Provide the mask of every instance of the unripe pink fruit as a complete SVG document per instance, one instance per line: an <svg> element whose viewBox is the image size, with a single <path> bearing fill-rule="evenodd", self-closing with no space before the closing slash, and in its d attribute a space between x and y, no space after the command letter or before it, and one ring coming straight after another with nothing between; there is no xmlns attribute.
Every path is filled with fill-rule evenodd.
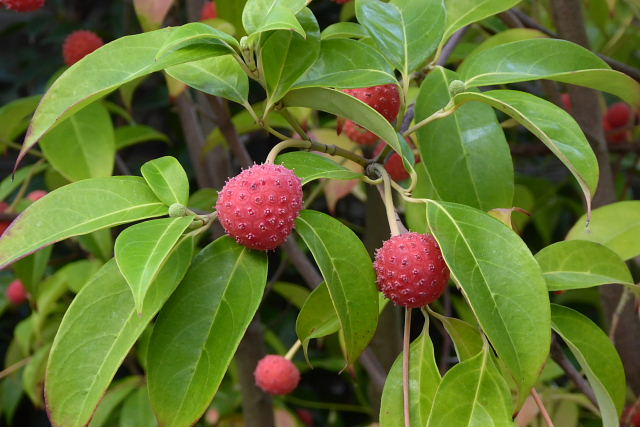
<svg viewBox="0 0 640 427"><path fill-rule="evenodd" d="M288 394L296 388L300 379L300 373L296 366L290 361L279 355L268 355L259 361L254 373L256 384L260 388L267 393L274 395L281 395Z"/></svg>
<svg viewBox="0 0 640 427"><path fill-rule="evenodd" d="M4 4L8 9L13 10L19 12L29 12L37 10L44 6L45 0L0 0L0 4Z"/></svg>
<svg viewBox="0 0 640 427"><path fill-rule="evenodd" d="M301 180L295 175L293 171L281 165L267 164L261 164L250 167L228 181L220 192L216 205L216 209L220 222L228 234L235 238L237 242L249 248L261 250L271 250L281 245L290 235L303 204L303 197Z"/></svg>
<svg viewBox="0 0 640 427"><path fill-rule="evenodd" d="M11 282L7 290L7 298L11 303L15 305L19 305L23 303L27 300L27 293L26 289L20 279L17 279Z"/></svg>
<svg viewBox="0 0 640 427"><path fill-rule="evenodd" d="M443 293L449 280L450 272L443 258L438 244L432 235L410 232L394 236L384 242L382 247L376 251L374 266L376 271L378 288L385 296L401 306L413 308L421 307L433 302Z"/></svg>
<svg viewBox="0 0 640 427"><path fill-rule="evenodd" d="M91 31L85 30L77 30L70 34L65 40L63 46L63 55L65 63L70 66L79 61L87 55L104 45L103 40L98 35Z"/></svg>

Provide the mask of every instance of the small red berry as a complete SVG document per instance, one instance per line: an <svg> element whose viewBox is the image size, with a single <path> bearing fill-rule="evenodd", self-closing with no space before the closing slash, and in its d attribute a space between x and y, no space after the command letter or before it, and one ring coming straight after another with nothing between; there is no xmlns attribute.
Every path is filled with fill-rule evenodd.
<svg viewBox="0 0 640 427"><path fill-rule="evenodd" d="M389 174L392 179L397 182L405 180L411 177L404 167L404 165L401 157L396 151L389 156L384 164L385 169ZM386 143L378 145L373 153L374 157L380 154L386 147ZM415 157L415 164L422 162L419 155ZM414 147L414 144L409 141L411 146Z"/></svg>
<svg viewBox="0 0 640 427"><path fill-rule="evenodd" d="M371 145L379 140L378 136L356 124L356 123L350 120L346 120L342 127L342 131L349 139L362 145Z"/></svg>
<svg viewBox="0 0 640 427"><path fill-rule="evenodd" d="M261 250L271 250L281 245L290 235L303 204L303 197L301 180L295 175L293 171L280 165L268 164L261 164L250 167L228 181L219 193L216 208L220 222L228 234L235 238L237 242L249 248Z"/></svg>
<svg viewBox="0 0 640 427"><path fill-rule="evenodd" d="M15 305L19 305L23 303L27 300L27 293L26 289L20 279L16 279L8 286L6 294L8 299L11 303Z"/></svg>
<svg viewBox="0 0 640 427"><path fill-rule="evenodd" d="M201 21L209 19L213 19L217 18L217 5L212 1L206 1L203 5L201 11L201 15L200 19Z"/></svg>
<svg viewBox="0 0 640 427"><path fill-rule="evenodd" d="M36 201L40 199L48 194L48 192L43 190L35 190L31 192L26 196L28 200L35 201Z"/></svg>
<svg viewBox="0 0 640 427"><path fill-rule="evenodd" d="M91 31L87 30L77 30L70 34L65 40L63 46L63 55L65 63L70 66L79 61L87 55L104 45L103 40L98 35Z"/></svg>
<svg viewBox="0 0 640 427"><path fill-rule="evenodd" d="M314 422L313 415L309 410L305 409L298 409L297 408L296 413L302 422L305 426L313 426Z"/></svg>
<svg viewBox="0 0 640 427"><path fill-rule="evenodd" d="M443 258L438 244L432 235L410 232L394 236L384 242L382 247L376 251L374 266L376 271L378 288L387 297L399 305L412 308L421 307L433 302L443 293L449 280L450 272Z"/></svg>
<svg viewBox="0 0 640 427"><path fill-rule="evenodd" d="M0 3L4 4L8 9L13 10L19 12L29 12L37 10L43 7L45 3L45 0L0 0Z"/></svg>
<svg viewBox="0 0 640 427"><path fill-rule="evenodd" d="M627 104L622 102L618 102L613 104L608 108L605 118L608 123L611 127L613 129L626 126L630 124L632 113L630 106Z"/></svg>
<svg viewBox="0 0 640 427"><path fill-rule="evenodd" d="M7 228L11 225L11 221L0 221L0 236L2 236L2 235ZM8 205L4 202L0 202L0 213L5 212L9 205Z"/></svg>
<svg viewBox="0 0 640 427"><path fill-rule="evenodd" d="M279 355L268 355L259 361L254 373L256 384L260 388L267 393L274 395L283 395L292 392L298 385L300 378L300 373L296 366L290 361Z"/></svg>
<svg viewBox="0 0 640 427"><path fill-rule="evenodd" d="M390 122L394 121L399 113L400 105L400 93L396 84L384 84L386 85L381 85L364 88L350 89L344 89L343 91L348 94L357 98L376 110Z"/></svg>
<svg viewBox="0 0 640 427"><path fill-rule="evenodd" d="M607 141L614 144L619 143L626 142L630 137L630 131L626 131L624 130L616 132L615 129L617 128L613 128L605 117L603 120L603 127Z"/></svg>

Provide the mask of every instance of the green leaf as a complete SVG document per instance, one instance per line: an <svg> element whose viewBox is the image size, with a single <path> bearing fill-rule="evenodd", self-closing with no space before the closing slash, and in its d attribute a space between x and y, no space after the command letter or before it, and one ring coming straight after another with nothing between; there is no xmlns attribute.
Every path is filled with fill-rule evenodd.
<svg viewBox="0 0 640 427"><path fill-rule="evenodd" d="M89 178L107 177L112 174L115 158L115 147L113 126L109 114L104 106L99 102L94 102L63 121L41 139L40 145L45 156L50 163L62 176L71 181L77 181Z"/></svg>
<svg viewBox="0 0 640 427"><path fill-rule="evenodd" d="M328 26L321 32L321 40L335 39L350 38L360 39L368 36L366 29L358 23L350 22L338 22Z"/></svg>
<svg viewBox="0 0 640 427"><path fill-rule="evenodd" d="M512 42L493 47L474 56L464 62L460 70L468 87L486 86L539 79L548 79L587 87L614 94L632 105L640 105L640 83L623 73L612 70L605 62L592 52L572 42L556 39L539 38Z"/></svg>
<svg viewBox="0 0 640 427"><path fill-rule="evenodd" d="M29 397L35 406L40 408L44 407L43 397L43 389L42 391L45 375L45 369L51 345L46 345L40 348L34 353L24 369L22 378L24 391Z"/></svg>
<svg viewBox="0 0 640 427"><path fill-rule="evenodd" d="M509 9L521 1L519 0L445 0L447 16L447 20L444 33L439 47L442 47L451 36L458 30L467 25Z"/></svg>
<svg viewBox="0 0 640 427"><path fill-rule="evenodd" d="M579 240L570 240L556 243L544 248L534 256L541 267L549 291L585 288L614 283L625 284L632 288L637 288L625 263L616 253L604 246L594 242Z"/></svg>
<svg viewBox="0 0 640 427"><path fill-rule="evenodd" d="M22 148L20 158L44 135L68 117L83 107L115 90L120 86L140 77L180 63L192 61L215 55L204 49L187 49L166 56L161 60L156 60L157 53L180 27L167 27L160 30L119 38L105 45L87 56L66 70L52 85L42 99L34 115Z"/></svg>
<svg viewBox="0 0 640 427"><path fill-rule="evenodd" d="M85 251L87 251L99 259L106 262L113 257L113 236L110 228L104 228L85 235L77 236L76 238Z"/></svg>
<svg viewBox="0 0 640 427"><path fill-rule="evenodd" d="M247 1L248 0L216 0L217 11L219 18L223 19L232 24L236 32L236 36L239 38L245 35L242 23L242 18L243 10Z"/></svg>
<svg viewBox="0 0 640 427"><path fill-rule="evenodd" d="M29 256L17 261L12 265L17 277L21 280L23 284L32 295L36 296L38 292L38 287L42 279L51 255L52 246L42 249Z"/></svg>
<svg viewBox="0 0 640 427"><path fill-rule="evenodd" d="M154 193L162 202L168 206L175 203L186 205L189 197L189 182L186 173L177 159L170 156L166 156L146 162L141 168L141 172L148 185Z"/></svg>
<svg viewBox="0 0 640 427"><path fill-rule="evenodd" d="M244 8L242 16L242 24L248 35L258 34L262 32L273 30L293 30L303 37L305 36L304 30L296 18L296 14L306 6L307 0L248 0Z"/></svg>
<svg viewBox="0 0 640 427"><path fill-rule="evenodd" d="M313 65L306 73L294 86L295 88L327 86L337 88L355 88L366 87L397 82L390 67L382 55L372 47L363 42L343 38L339 39L322 40L319 57Z"/></svg>
<svg viewBox="0 0 640 427"><path fill-rule="evenodd" d="M0 201L5 200L17 189L21 186L24 181L30 177L34 176L45 170L47 166L41 163L26 166L16 171L14 175L9 175L0 182Z"/></svg>
<svg viewBox="0 0 640 427"><path fill-rule="evenodd" d="M470 324L460 319L444 316L435 312L429 311L432 315L442 322L454 345L458 359L462 362L476 356L483 348L484 344L482 334L478 327Z"/></svg>
<svg viewBox="0 0 640 427"><path fill-rule="evenodd" d="M257 310L263 295L267 277L267 258L264 252L254 251L239 245L228 236L224 236L211 243L196 256L190 269L181 285L164 307L154 328L147 357L149 393L154 410L161 424L175 426L190 426L204 413L216 392L241 339Z"/></svg>
<svg viewBox="0 0 640 427"><path fill-rule="evenodd" d="M201 188L194 192L190 197L187 206L191 208L209 211L213 209L216 203L218 197L218 193L215 189L209 188Z"/></svg>
<svg viewBox="0 0 640 427"><path fill-rule="evenodd" d="M107 423L109 418L113 412L131 392L140 386L142 379L138 376L132 376L114 382L100 402L88 426L91 427L103 427Z"/></svg>
<svg viewBox="0 0 640 427"><path fill-rule="evenodd" d="M348 364L352 364L366 347L375 333L378 316L378 302L373 265L364 245L353 231L331 216L313 210L303 210L296 221L296 229L309 248L326 282L333 306L338 316L344 337Z"/></svg>
<svg viewBox="0 0 640 427"><path fill-rule="evenodd" d="M23 125L24 121L30 117L35 110L42 96L40 95L36 95L14 100L0 107L0 146L3 145L3 141L13 141L24 129Z"/></svg>
<svg viewBox="0 0 640 427"><path fill-rule="evenodd" d="M444 202L429 202L427 206L428 226L440 245L444 257L451 271L452 278L459 284L481 327L499 356L510 370L519 390L518 402L523 402L536 380L549 351L550 343L550 321L548 293L540 268L521 238L504 224L486 213L467 206Z"/></svg>
<svg viewBox="0 0 640 427"><path fill-rule="evenodd" d="M571 351L584 371L591 386L596 396L601 415L603 426L619 426L618 414L620 414L624 406L626 389L624 369L620 358L614 346L605 333L589 319L575 310L551 303L551 311L552 327L568 345Z"/></svg>
<svg viewBox="0 0 640 427"><path fill-rule="evenodd" d="M159 426L152 409L148 391L146 386L143 385L136 390L126 398L121 409L119 427L138 427L142 426L147 427L154 427Z"/></svg>
<svg viewBox="0 0 640 427"><path fill-rule="evenodd" d="M596 157L591 148L581 129L569 113L552 103L525 92L506 90L495 90L487 92L477 93L465 92L456 96L453 102L460 104L470 101L478 101L486 103L510 116L524 126L544 143L565 165L575 177L583 192L587 203L587 212L591 211L591 201L597 187L599 170Z"/></svg>
<svg viewBox="0 0 640 427"><path fill-rule="evenodd" d="M182 234L193 221L193 217L182 217L178 218L166 218L147 221L134 225L121 232L115 242L115 258L121 273L125 278L132 292L137 312L142 314L144 301L147 292L168 259L174 247L178 242Z"/></svg>
<svg viewBox="0 0 640 427"><path fill-rule="evenodd" d="M111 260L101 268L87 285L82 288L67 310L54 341L48 364L45 388L49 416L54 425L82 426L87 423L120 365L148 324L164 304L183 277L191 260L193 249L193 239L185 239L175 250L146 296L142 315L137 314L129 286L118 270L115 260Z"/></svg>
<svg viewBox="0 0 640 427"><path fill-rule="evenodd" d="M303 185L316 179L325 178L344 180L363 178L363 174L352 171L339 164L333 160L320 155L301 151L296 151L277 156L276 163L281 164L294 171L302 180Z"/></svg>
<svg viewBox="0 0 640 427"><path fill-rule="evenodd" d="M487 105L472 103L463 106L452 115L433 122L419 129L417 133L421 157L432 185L439 199L468 205L486 211L496 208L509 208L513 206L514 183L513 165L507 141L493 110ZM448 89L450 82L459 78L455 72L437 66L422 83L415 107L415 121L418 122L428 117L450 102L451 97Z"/></svg>
<svg viewBox="0 0 640 427"><path fill-rule="evenodd" d="M358 20L367 30L389 62L406 77L412 72L418 69L435 50L443 35L446 13L443 0L391 0L388 4L377 0L356 0L356 15Z"/></svg>
<svg viewBox="0 0 640 427"><path fill-rule="evenodd" d="M527 28L511 28L496 34L486 39L474 48L472 52L465 58L463 63L458 67L457 72L461 74L463 73L468 63L471 63L476 56L485 51L496 46L517 41L533 39L534 38L544 38L548 36L538 30Z"/></svg>
<svg viewBox="0 0 640 427"><path fill-rule="evenodd" d="M428 332L428 318L421 334L411 343L410 350L409 390L410 402L411 426L421 426L425 425L441 379L439 371L435 361L433 345ZM385 383L380 405L380 426L405 426L403 410L403 372L402 368L403 352L396 359L387 376Z"/></svg>
<svg viewBox="0 0 640 427"><path fill-rule="evenodd" d="M225 55L235 52L234 48L239 50L239 43L234 37L226 33L201 22L191 22L174 28L174 30L167 38L156 54L155 59L157 60L162 59L170 54L181 50L186 52L190 52L187 48L208 52L204 57ZM197 60L202 58L193 58L190 60ZM182 61L178 63L189 62L190 61Z"/></svg>
<svg viewBox="0 0 640 427"><path fill-rule="evenodd" d="M116 150L119 150L139 143L157 140L169 143L169 138L164 134L149 126L141 125L131 125L127 126L123 126L116 128L114 133Z"/></svg>
<svg viewBox="0 0 640 427"><path fill-rule="evenodd" d="M272 288L274 292L275 292L295 306L299 309L302 308L310 293L308 289L302 286L293 283L283 282L275 282Z"/></svg>
<svg viewBox="0 0 640 427"><path fill-rule="evenodd" d="M567 235L566 240L587 240L599 243L614 251L625 261L640 255L640 201L623 201L607 205L594 210L587 228L587 219L584 214L571 229Z"/></svg>
<svg viewBox="0 0 640 427"><path fill-rule="evenodd" d="M306 357L309 343L311 339L318 338L336 333L340 328L340 322L336 314L327 285L323 282L312 291L299 312L296 323L296 333L302 344ZM329 311L326 307L332 307Z"/></svg>
<svg viewBox="0 0 640 427"><path fill-rule="evenodd" d="M222 97L241 104L246 104L249 91L249 85L247 76L238 63L235 58L229 55L224 55L178 65L171 67L166 70L170 76L196 89L209 94Z"/></svg>
<svg viewBox="0 0 640 427"><path fill-rule="evenodd" d="M67 185L51 192L31 205L15 219L0 240L0 269L5 266L43 247L72 236L85 234L104 228L157 216L166 215L167 209L156 197L148 187L142 178L129 176L88 179Z"/></svg>
<svg viewBox="0 0 640 427"><path fill-rule="evenodd" d="M513 425L511 415L512 411L510 391L506 382L493 363L489 350L486 349L474 357L456 365L447 372L439 386L433 403L427 424L428 427L471 426L486 426L505 427Z"/></svg>
<svg viewBox="0 0 640 427"><path fill-rule="evenodd" d="M68 289L75 293L79 292L89 280L99 269L103 265L100 261L93 259L84 259L67 264L54 274L62 276L62 280L66 283Z"/></svg>
<svg viewBox="0 0 640 427"><path fill-rule="evenodd" d="M276 31L264 36L265 40L260 50L260 65L264 75L268 97L268 107L276 103L292 88L294 84L314 63L318 57L320 50L320 34L318 24L313 14L308 8L304 8L296 15L306 33L306 38L292 31Z"/></svg>

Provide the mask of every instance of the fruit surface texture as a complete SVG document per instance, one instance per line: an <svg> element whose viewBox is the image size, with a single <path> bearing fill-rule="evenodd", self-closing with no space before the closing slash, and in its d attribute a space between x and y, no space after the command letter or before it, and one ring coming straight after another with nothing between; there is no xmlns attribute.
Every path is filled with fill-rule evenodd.
<svg viewBox="0 0 640 427"><path fill-rule="evenodd" d="M296 388L300 379L300 373L296 366L290 361L279 355L267 355L259 362L254 373L256 384L264 391L273 395L281 395L288 394Z"/></svg>
<svg viewBox="0 0 640 427"><path fill-rule="evenodd" d="M79 61L87 55L105 44L102 39L92 31L86 30L77 30L70 34L65 40L63 47L63 55L65 63L70 66Z"/></svg>

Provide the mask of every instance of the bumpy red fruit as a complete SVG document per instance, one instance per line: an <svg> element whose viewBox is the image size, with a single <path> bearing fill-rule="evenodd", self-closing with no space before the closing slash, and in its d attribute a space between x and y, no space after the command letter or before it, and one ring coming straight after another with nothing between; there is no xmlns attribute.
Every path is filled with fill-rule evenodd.
<svg viewBox="0 0 640 427"><path fill-rule="evenodd" d="M349 89L345 89L344 92L361 100L376 110L390 122L396 119L400 108L400 95L397 84L386 84L365 88Z"/></svg>
<svg viewBox="0 0 640 427"><path fill-rule="evenodd" d="M7 298L12 304L17 305L24 303L27 299L27 293L26 289L21 281L18 279L10 283L9 287L7 289Z"/></svg>
<svg viewBox="0 0 640 427"><path fill-rule="evenodd" d="M217 18L217 7L215 3L215 2L210 1L206 1L203 5L201 11L201 16L200 20L214 19Z"/></svg>
<svg viewBox="0 0 640 427"><path fill-rule="evenodd" d="M29 12L37 10L43 7L45 3L45 0L0 0L0 4L4 4L8 9L13 10L19 12Z"/></svg>
<svg viewBox="0 0 640 427"><path fill-rule="evenodd" d="M395 236L385 242L381 248L377 250L374 265L376 272L378 288L387 297L399 305L412 308L421 307L435 301L444 291L449 280L450 272L442 256L441 250L432 235L410 232Z"/></svg>
<svg viewBox="0 0 640 427"><path fill-rule="evenodd" d="M70 66L77 62L100 47L104 45L103 40L98 35L91 31L85 30L76 30L67 37L63 45L63 55L65 63Z"/></svg>
<svg viewBox="0 0 640 427"><path fill-rule="evenodd" d="M384 164L385 169L389 174L392 179L397 182L405 180L411 177L404 167L404 165L401 157L398 153L394 152L388 158ZM386 143L377 146L375 151L373 152L374 157L380 154L386 147ZM421 159L418 154L415 158L415 164L421 163ZM411 146L414 147L414 144L409 141Z"/></svg>
<svg viewBox="0 0 640 427"><path fill-rule="evenodd" d="M370 145L374 143L380 139L373 133L361 127L354 122L350 120L346 120L342 127L342 131L349 139L362 145Z"/></svg>
<svg viewBox="0 0 640 427"><path fill-rule="evenodd" d="M252 249L265 250L274 249L283 243L289 236L294 226L294 222L302 207L302 187L301 180L295 175L293 171L280 165L268 164L263 164L250 167L228 181L220 192L216 205L219 220L228 234L235 238L237 242Z"/></svg>
<svg viewBox="0 0 640 427"><path fill-rule="evenodd" d="M279 355L268 355L259 361L254 373L256 385L266 392L273 395L281 395L288 394L296 388L300 379L300 372L292 362Z"/></svg>

